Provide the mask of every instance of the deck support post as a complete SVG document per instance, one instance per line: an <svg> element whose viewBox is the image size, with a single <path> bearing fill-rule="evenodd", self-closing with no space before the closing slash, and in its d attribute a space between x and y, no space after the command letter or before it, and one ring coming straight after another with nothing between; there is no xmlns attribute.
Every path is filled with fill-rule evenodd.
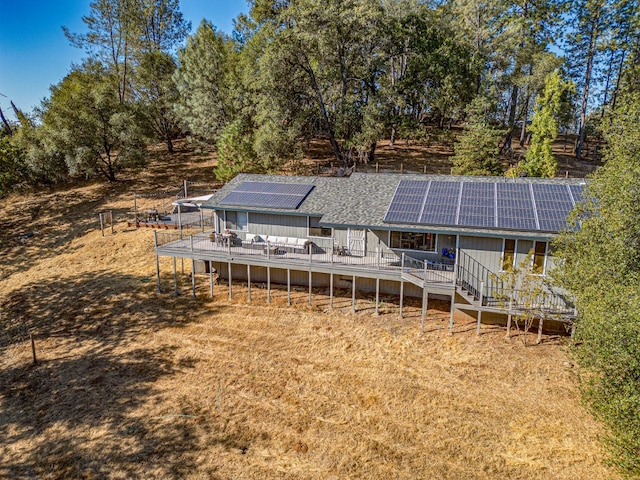
<svg viewBox="0 0 640 480"><path fill-rule="evenodd" d="M271 280L270 267L268 264L267 269L267 304L270 304L271 302Z"/></svg>
<svg viewBox="0 0 640 480"><path fill-rule="evenodd" d="M404 286L404 281L402 277L401 276L400 285L400 290L399 309L399 317L402 318L403 316L403 306Z"/></svg>
<svg viewBox="0 0 640 480"><path fill-rule="evenodd" d="M156 253L156 264L157 284L157 291L158 293L162 293L161 288L160 271L159 258L159 257Z"/></svg>
<svg viewBox="0 0 640 480"><path fill-rule="evenodd" d="M308 280L309 286L308 305L310 308L312 305L312 272L313 271L309 270L309 282Z"/></svg>
<svg viewBox="0 0 640 480"><path fill-rule="evenodd" d="M228 262L228 280L229 292L228 297L230 302L232 299L232 267L231 262Z"/></svg>
<svg viewBox="0 0 640 480"><path fill-rule="evenodd" d="M484 303L484 281L481 282L479 298L480 304L478 311L477 317L477 321L476 334L480 335L481 328L482 308L482 307Z"/></svg>
<svg viewBox="0 0 640 480"><path fill-rule="evenodd" d="M575 335L576 328L576 324L575 321L576 320L572 321L570 332L570 336L571 340L573 340Z"/></svg>
<svg viewBox="0 0 640 480"><path fill-rule="evenodd" d="M247 296L247 303L251 303L251 268L249 264L247 264L247 289L248 287Z"/></svg>
<svg viewBox="0 0 640 480"><path fill-rule="evenodd" d="M453 333L454 320L455 302L455 290L451 297L450 313L449 330L449 334L452 335Z"/></svg>
<svg viewBox="0 0 640 480"><path fill-rule="evenodd" d="M192 269L191 273L192 281L192 298L196 298L195 269L195 259L192 259Z"/></svg>
<svg viewBox="0 0 640 480"><path fill-rule="evenodd" d="M173 258L173 268L174 288L174 296L178 296L179 294L178 290L177 275L177 261L175 256L171 258Z"/></svg>
<svg viewBox="0 0 640 480"><path fill-rule="evenodd" d="M424 285L423 288L422 310L421 315L421 333L424 333L424 329L426 314L428 306L428 292L426 289L426 285Z"/></svg>
<svg viewBox="0 0 640 480"><path fill-rule="evenodd" d="M355 274L352 278L352 313L355 314L356 310L356 278Z"/></svg>
<svg viewBox="0 0 640 480"><path fill-rule="evenodd" d="M403 278L404 272L405 255L404 251L401 255L401 269L400 288L399 311L399 317L402 318L403 316L403 307L404 285L404 280Z"/></svg>
<svg viewBox="0 0 640 480"><path fill-rule="evenodd" d="M287 272L287 306L291 306L291 271L288 267Z"/></svg>
<svg viewBox="0 0 640 480"><path fill-rule="evenodd" d="M380 279L378 275L376 278L376 289L375 308L375 315L378 316L379 314L379 296L380 290L379 292L380 283Z"/></svg>
<svg viewBox="0 0 640 480"><path fill-rule="evenodd" d="M330 291L329 308L332 309L333 309L333 305L334 285L334 276L333 272L331 273L330 274Z"/></svg>
<svg viewBox="0 0 640 480"><path fill-rule="evenodd" d="M213 263L210 259L209 264L209 280L210 286L209 284L210 290L210 298L213 298L214 295L213 290Z"/></svg>
<svg viewBox="0 0 640 480"><path fill-rule="evenodd" d="M543 318L540 318L539 320L538 329L537 344L540 344L542 340L543 326L543 322L544 322Z"/></svg>
<svg viewBox="0 0 640 480"><path fill-rule="evenodd" d="M510 333L512 322L512 316L513 296L513 292L510 292L509 302L508 307L508 312L507 325L506 338L509 339L510 337Z"/></svg>
<svg viewBox="0 0 640 480"><path fill-rule="evenodd" d="M181 274L185 275L184 274L184 257L181 257Z"/></svg>

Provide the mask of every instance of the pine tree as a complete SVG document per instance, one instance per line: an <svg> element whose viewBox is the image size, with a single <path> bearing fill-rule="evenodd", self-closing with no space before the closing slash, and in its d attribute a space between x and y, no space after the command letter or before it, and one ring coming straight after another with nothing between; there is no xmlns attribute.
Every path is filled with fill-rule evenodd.
<svg viewBox="0 0 640 480"><path fill-rule="evenodd" d="M532 134L531 147L525 152L525 160L521 167L530 177L554 177L557 171L558 162L552 151L552 145L558 134L558 123L557 119L561 112L563 101L573 90L573 84L562 79L558 70L547 76L543 94L538 98L530 130Z"/></svg>
<svg viewBox="0 0 640 480"><path fill-rule="evenodd" d="M226 124L232 120L233 113L230 86L231 58L234 46L231 40L223 34L217 32L210 22L203 20L194 35L188 38L186 46L178 51L178 68L173 77L180 97L174 107L179 119L191 134L203 140L214 143Z"/></svg>
<svg viewBox="0 0 640 480"><path fill-rule="evenodd" d="M217 143L218 156L217 157L217 166L213 169L217 179L227 182L240 172L252 172L256 171L256 157L252 146L253 142L251 135L247 135L245 128L240 120L235 120L227 125L223 130Z"/></svg>
<svg viewBox="0 0 640 480"><path fill-rule="evenodd" d="M499 158L499 141L505 131L489 124L484 113L487 104L486 99L476 96L470 107L469 120L465 126L463 132L458 138L454 147L455 154L452 158L453 168L451 173L459 175L503 175L504 169Z"/></svg>

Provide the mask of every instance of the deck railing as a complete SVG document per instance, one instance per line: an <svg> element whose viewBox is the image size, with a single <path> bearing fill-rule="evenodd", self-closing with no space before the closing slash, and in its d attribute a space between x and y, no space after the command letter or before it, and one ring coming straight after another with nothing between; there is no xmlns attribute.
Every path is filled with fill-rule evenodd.
<svg viewBox="0 0 640 480"><path fill-rule="evenodd" d="M366 253L353 250L347 251L343 249L334 250L333 247L310 245L304 248L272 245L268 242L263 242L251 244L243 243L238 239L230 239L225 242L219 242L209 234L180 235L176 232L168 232L156 231L156 245L160 247L197 252L217 254L222 257L259 257L271 263L287 264L300 266L307 264L328 266L333 265L337 267L347 266L355 270L362 270L393 271L413 275L420 282L447 284L453 285L453 273L440 270L432 263L417 260L405 255L399 256L392 251L379 248Z"/></svg>
<svg viewBox="0 0 640 480"><path fill-rule="evenodd" d="M480 301L484 305L496 298L504 288L503 282L499 279L497 275L463 251L459 249L458 256L456 278L457 285L467 291L476 301Z"/></svg>
<svg viewBox="0 0 640 480"><path fill-rule="evenodd" d="M399 256L392 251L378 248L365 256L362 252L353 251L347 252L343 250L335 251L331 248L311 245L304 251L292 247L274 246L267 242L244 244L238 239L223 244L211 239L210 234L181 235L177 232L156 231L156 246L174 250L186 250L190 252L213 253L225 258L232 257L238 258L256 256L270 263L295 266L314 265L321 265L349 266L352 270L383 271L395 272L409 278L417 285L430 284L453 285L454 279L458 287L469 293L473 298L484 306L495 307L516 313L523 309L534 310L548 314L566 315L574 313L574 306L568 298L548 288L537 291L533 297L530 290L508 289L499 277L464 252L459 251L456 274L450 270L451 266L413 258L405 254Z"/></svg>
<svg viewBox="0 0 640 480"><path fill-rule="evenodd" d="M528 289L509 288L500 276L494 273L462 251L460 251L456 279L457 285L470 294L473 298L484 306L490 306L502 308L516 313L520 310L537 311L546 315L553 314L563 315L572 314L575 309L571 299L555 291L549 286L538 286Z"/></svg>
<svg viewBox="0 0 640 480"><path fill-rule="evenodd" d="M485 305L498 307L506 309L516 314L520 311L527 311L534 314L534 316L566 316L575 314L575 307L571 300L567 297L551 290L535 290L509 289L505 288L503 291L497 292L497 296L489 299Z"/></svg>
<svg viewBox="0 0 640 480"><path fill-rule="evenodd" d="M418 283L422 282L431 283L453 283L453 275L446 273L448 266L447 265L439 264L425 260L419 260L403 254L401 261L403 273L413 278Z"/></svg>

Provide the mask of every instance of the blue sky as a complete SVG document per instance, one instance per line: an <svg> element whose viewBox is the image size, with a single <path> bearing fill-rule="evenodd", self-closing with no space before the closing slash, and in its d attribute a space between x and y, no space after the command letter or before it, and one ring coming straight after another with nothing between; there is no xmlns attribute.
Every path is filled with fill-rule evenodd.
<svg viewBox="0 0 640 480"><path fill-rule="evenodd" d="M62 27L66 26L73 33L86 31L81 17L89 13L90 0L0 0L0 106L7 116L13 117L9 101L13 100L16 105L25 112L30 112L44 98L49 96L49 86L59 83L69 71L72 64L77 63L85 56L84 52L70 45L63 33ZM232 33L233 21L239 13L248 11L246 0L182 0L179 7L186 19L192 23L192 33L196 29L202 18L209 20L221 31Z"/></svg>

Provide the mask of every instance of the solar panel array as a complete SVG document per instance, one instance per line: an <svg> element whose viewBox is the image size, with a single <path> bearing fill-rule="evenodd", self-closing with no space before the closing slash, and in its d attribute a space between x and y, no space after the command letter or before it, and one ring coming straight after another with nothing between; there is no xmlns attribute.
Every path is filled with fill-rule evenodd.
<svg viewBox="0 0 640 480"><path fill-rule="evenodd" d="M428 193L430 181L414 181L408 180L400 182L396 190L393 201L386 214L385 221L396 223L411 223L420 217L426 193Z"/></svg>
<svg viewBox="0 0 640 480"><path fill-rule="evenodd" d="M221 205L253 207L260 207L286 209L294 210L298 208L315 186L311 184L302 184L267 182L242 182L237 186L220 201Z"/></svg>
<svg viewBox="0 0 640 480"><path fill-rule="evenodd" d="M582 197L584 185L575 184L507 182L442 181L435 180L429 181L401 180L398 185L395 193L384 219L388 223L424 225L439 225L516 230L535 230L556 232L567 228L566 218L575 205Z"/></svg>

